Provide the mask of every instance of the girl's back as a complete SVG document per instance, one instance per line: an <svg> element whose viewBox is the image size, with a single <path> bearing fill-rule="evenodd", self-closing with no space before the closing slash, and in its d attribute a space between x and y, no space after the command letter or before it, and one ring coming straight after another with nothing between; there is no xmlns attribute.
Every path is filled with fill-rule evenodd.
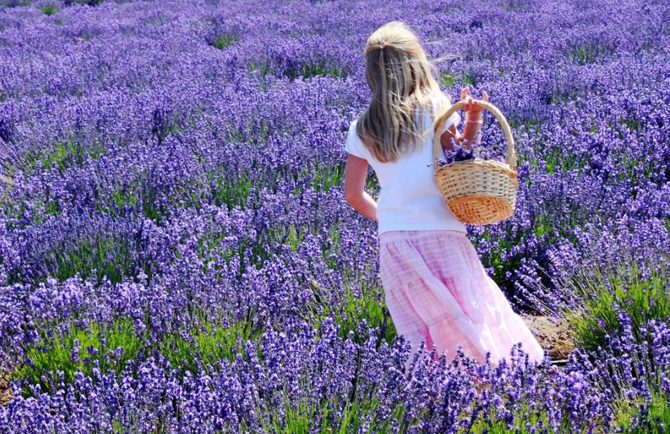
<svg viewBox="0 0 670 434"><path fill-rule="evenodd" d="M434 118L440 107L439 99L435 98L432 105L431 116L425 116L422 123L417 108L415 116L416 125L423 131L429 134L424 134L415 150L399 157L395 162L379 162L369 151L356 133L357 120L351 123L345 146L347 152L365 160L371 165L378 179L381 189L377 205L378 233L396 230L453 230L466 233L467 227L458 220L445 205L440 192L434 180L432 163L433 153L432 147L434 135L430 133ZM455 113L445 124L444 130L459 122L460 117Z"/></svg>

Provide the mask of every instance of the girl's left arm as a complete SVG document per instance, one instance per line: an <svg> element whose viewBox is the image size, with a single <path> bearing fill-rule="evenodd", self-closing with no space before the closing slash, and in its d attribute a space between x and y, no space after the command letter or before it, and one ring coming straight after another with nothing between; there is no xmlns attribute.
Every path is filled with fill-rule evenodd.
<svg viewBox="0 0 670 434"><path fill-rule="evenodd" d="M373 198L364 190L368 169L368 161L348 153L348 157L345 169L345 174L344 187L346 200L356 211L377 222L377 204Z"/></svg>

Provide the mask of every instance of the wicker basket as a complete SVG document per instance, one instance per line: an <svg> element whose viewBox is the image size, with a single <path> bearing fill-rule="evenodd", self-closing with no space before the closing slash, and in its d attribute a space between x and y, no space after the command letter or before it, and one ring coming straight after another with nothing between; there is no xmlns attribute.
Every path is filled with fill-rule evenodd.
<svg viewBox="0 0 670 434"><path fill-rule="evenodd" d="M478 104L492 113L501 125L507 142L506 163L478 158L462 161L457 161L447 165L438 166L440 142L440 134L435 134L433 150L433 164L436 183L441 192L447 206L460 222L471 225L486 225L499 222L508 218L514 214L518 187L514 142L509 125L500 111L494 106L484 101L478 100ZM459 101L450 107L437 121L435 125L435 131L441 131L443 123L454 113L464 107L465 101Z"/></svg>

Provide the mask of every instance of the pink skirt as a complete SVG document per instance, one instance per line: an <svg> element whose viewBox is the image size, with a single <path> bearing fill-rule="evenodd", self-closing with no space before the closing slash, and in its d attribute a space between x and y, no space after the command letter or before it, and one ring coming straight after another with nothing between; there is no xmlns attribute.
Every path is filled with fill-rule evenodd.
<svg viewBox="0 0 670 434"><path fill-rule="evenodd" d="M544 351L520 316L515 313L499 287L485 272L474 248L469 239L461 232L445 230L384 231L380 236L380 276L384 288L386 304L398 334L402 334L411 343L413 350L418 350L421 340L425 342L428 352L435 346L437 350L436 358L445 353L449 362L455 357L457 346L461 346L466 356L484 363L487 351L491 353L491 362L495 367L502 358L510 359L510 353L513 345L521 341L523 351L529 354L531 361L542 362Z"/></svg>

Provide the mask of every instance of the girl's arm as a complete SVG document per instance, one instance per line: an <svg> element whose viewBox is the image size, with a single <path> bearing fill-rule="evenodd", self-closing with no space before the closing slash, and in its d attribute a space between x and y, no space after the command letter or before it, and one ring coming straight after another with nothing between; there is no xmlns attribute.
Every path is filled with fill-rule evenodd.
<svg viewBox="0 0 670 434"><path fill-rule="evenodd" d="M466 116L465 128L462 135L459 133L455 125L451 125L441 136L441 143L444 150L451 150L451 140L453 137L457 144L461 144L463 140L467 140L466 148L469 149L472 144L472 140L476 135L476 143L479 144L481 140L481 135L476 134L480 131L481 125L479 124L474 124L466 122L468 119L477 120L481 120L481 112L479 115L479 119L475 118L469 118Z"/></svg>
<svg viewBox="0 0 670 434"><path fill-rule="evenodd" d="M481 124L483 109L469 94L469 88L467 87L461 90L461 100L465 100L466 104L463 108L466 113L465 122L465 128L462 135L460 135L455 125L450 126L450 128L445 131L441 137L441 143L444 150L451 150L451 140L453 137L457 144L461 144L465 139L467 143L465 147L469 149L472 146L473 140L476 136L476 143L479 144L481 140L481 135L477 135L481 128ZM483 100L487 102L489 100L487 92L483 90ZM468 122L471 121L476 123Z"/></svg>
<svg viewBox="0 0 670 434"><path fill-rule="evenodd" d="M368 193L364 191L368 168L368 161L348 153L348 157L345 169L345 174L344 187L346 200L356 211L377 222L377 203Z"/></svg>

